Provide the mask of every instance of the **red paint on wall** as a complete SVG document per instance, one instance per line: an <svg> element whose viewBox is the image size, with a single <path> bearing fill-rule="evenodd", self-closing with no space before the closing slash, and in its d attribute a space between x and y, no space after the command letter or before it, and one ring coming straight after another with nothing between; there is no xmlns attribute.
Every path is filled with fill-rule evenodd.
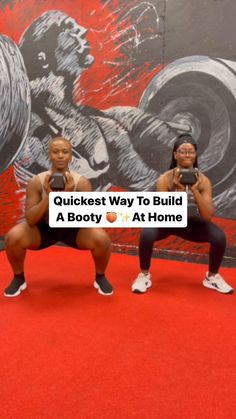
<svg viewBox="0 0 236 419"><path fill-rule="evenodd" d="M0 32L8 36L18 43L24 31L33 20L46 11L51 10L60 10L71 16L80 24L88 29L88 39L91 45L91 52L95 58L93 66L84 73L78 83L75 95L75 101L79 104L83 103L100 109L104 109L114 105L124 105L137 106L143 91L153 76L158 71L160 67L153 68L151 61L141 65L127 64L129 51L132 45L128 47L126 56L121 51L124 30L129 32L129 19L121 19L122 10L118 1L112 1L112 8L107 7L98 0L90 2L67 0L47 0L43 1L31 0L26 0L22 2L9 1L9 5L0 10ZM4 234L16 222L20 215L19 207L22 196L14 194L17 188L12 167L0 176L2 205L0 223L0 235ZM129 1L129 8L140 2L137 0Z"/></svg>

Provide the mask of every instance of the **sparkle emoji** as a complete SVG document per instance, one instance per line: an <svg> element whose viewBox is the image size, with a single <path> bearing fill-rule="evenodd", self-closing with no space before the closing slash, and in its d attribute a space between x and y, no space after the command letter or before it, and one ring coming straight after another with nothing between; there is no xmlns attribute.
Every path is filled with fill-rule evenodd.
<svg viewBox="0 0 236 419"><path fill-rule="evenodd" d="M117 216L118 215L114 212L107 212L106 214L106 218L108 222L113 223L115 220L116 222Z"/></svg>
<svg viewBox="0 0 236 419"><path fill-rule="evenodd" d="M124 215L123 213L120 214L122 218L122 222L127 222L128 221L130 217L127 213L127 211Z"/></svg>

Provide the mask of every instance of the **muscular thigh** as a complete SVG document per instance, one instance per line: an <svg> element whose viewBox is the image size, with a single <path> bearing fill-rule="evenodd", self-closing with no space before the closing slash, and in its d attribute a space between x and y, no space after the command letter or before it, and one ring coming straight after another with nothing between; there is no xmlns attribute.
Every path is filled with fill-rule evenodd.
<svg viewBox="0 0 236 419"><path fill-rule="evenodd" d="M205 221L205 220L199 217L194 218L190 219L187 227L182 229L180 228L176 234L177 235L184 239L195 242L210 242L214 237L219 229L216 225L210 222Z"/></svg>
<svg viewBox="0 0 236 419"><path fill-rule="evenodd" d="M141 231L140 240L143 243L151 243L153 242L162 240L166 238L170 235L172 234L171 229L169 228L146 228Z"/></svg>
<svg viewBox="0 0 236 419"><path fill-rule="evenodd" d="M78 233L76 239L77 244L80 249L93 249L96 245L101 244L105 244L109 242L109 238L107 234L104 229L98 228L81 228Z"/></svg>
<svg viewBox="0 0 236 419"><path fill-rule="evenodd" d="M41 242L41 238L40 233L37 227L35 226L30 226L26 223L21 223L12 228L7 234L5 239L8 245L12 246L10 245L20 244L22 248L29 249L37 249L39 246Z"/></svg>

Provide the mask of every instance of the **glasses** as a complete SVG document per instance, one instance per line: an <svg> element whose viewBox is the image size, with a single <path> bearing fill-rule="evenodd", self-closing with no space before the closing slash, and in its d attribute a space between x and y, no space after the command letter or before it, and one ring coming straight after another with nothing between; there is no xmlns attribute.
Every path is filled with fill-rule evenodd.
<svg viewBox="0 0 236 419"><path fill-rule="evenodd" d="M188 155L192 156L196 154L196 151L194 150L188 150L180 149L182 150L177 150L177 152L181 155Z"/></svg>

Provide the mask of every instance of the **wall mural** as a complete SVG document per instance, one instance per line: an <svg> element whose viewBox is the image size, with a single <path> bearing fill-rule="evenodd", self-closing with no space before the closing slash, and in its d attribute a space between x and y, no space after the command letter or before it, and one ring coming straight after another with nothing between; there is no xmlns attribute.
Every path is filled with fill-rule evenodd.
<svg viewBox="0 0 236 419"><path fill-rule="evenodd" d="M210 56L206 48L199 47L199 54L176 55L172 61L167 53L168 14L174 1L97 0L85 5L81 0L56 1L14 0L0 2L0 54L1 124L0 187L1 201L0 236L4 235L8 228L22 218L24 209L25 185L32 175L49 168L47 150L50 139L57 135L69 138L73 146L72 169L79 172L91 180L94 190L120 189L138 191L153 190L155 180L169 165L172 146L178 133L191 132L198 143L200 168L212 181L217 221L224 229L229 231L229 243L228 258L235 258L235 222L236 216L235 187L236 155L235 146L236 60ZM137 247L138 231L115 229L109 231L118 249L131 251ZM195 258L205 253L205 246L183 243L180 252L195 253ZM163 246L173 255L180 248L180 239L171 238Z"/></svg>

